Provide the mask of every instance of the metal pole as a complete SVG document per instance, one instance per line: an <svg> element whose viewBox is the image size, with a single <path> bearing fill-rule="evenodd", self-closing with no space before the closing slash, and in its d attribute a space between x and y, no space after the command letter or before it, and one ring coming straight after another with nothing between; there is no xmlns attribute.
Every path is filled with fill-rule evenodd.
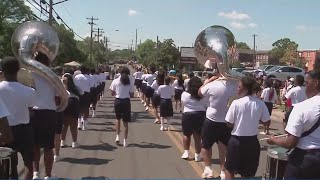
<svg viewBox="0 0 320 180"><path fill-rule="evenodd" d="M253 62L256 66L256 36L258 35L254 34L253 36L254 38L254 51Z"/></svg>
<svg viewBox="0 0 320 180"><path fill-rule="evenodd" d="M157 52L156 55L156 68L158 71L158 61L159 51L158 53L159 49L159 38L157 35L157 38L156 47L157 45L156 49L157 47L156 52Z"/></svg>
<svg viewBox="0 0 320 180"><path fill-rule="evenodd" d="M53 0L50 0L49 3L49 25L52 26L53 20Z"/></svg>
<svg viewBox="0 0 320 180"><path fill-rule="evenodd" d="M138 37L137 32L138 30L136 28L136 34L135 47L135 52L137 48L137 43L138 39L137 41Z"/></svg>

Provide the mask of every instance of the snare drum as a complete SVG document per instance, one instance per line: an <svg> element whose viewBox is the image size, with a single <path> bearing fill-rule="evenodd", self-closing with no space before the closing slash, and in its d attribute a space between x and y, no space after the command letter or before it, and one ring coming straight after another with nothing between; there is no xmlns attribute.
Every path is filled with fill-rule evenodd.
<svg viewBox="0 0 320 180"><path fill-rule="evenodd" d="M0 147L0 179L9 179L11 176L11 160L12 154L15 152L10 148L4 147Z"/></svg>
<svg viewBox="0 0 320 180"><path fill-rule="evenodd" d="M265 175L265 179L283 179L285 170L287 164L288 158L288 149L283 148L278 146L274 146L267 149L267 163Z"/></svg>

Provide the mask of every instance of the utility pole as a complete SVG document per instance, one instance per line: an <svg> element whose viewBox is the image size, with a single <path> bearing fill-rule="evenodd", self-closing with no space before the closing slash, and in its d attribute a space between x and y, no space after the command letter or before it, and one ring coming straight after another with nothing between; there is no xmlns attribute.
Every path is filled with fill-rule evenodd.
<svg viewBox="0 0 320 180"><path fill-rule="evenodd" d="M135 44L135 52L137 49L137 39L138 37L137 32L138 30L136 28L136 35L135 39L136 37Z"/></svg>
<svg viewBox="0 0 320 180"><path fill-rule="evenodd" d="M159 45L159 38L157 35L156 49L156 68L158 71L158 61L159 51L158 53Z"/></svg>
<svg viewBox="0 0 320 180"><path fill-rule="evenodd" d="M92 18L85 18L91 21L87 23L91 26L91 30L90 45L90 60L88 61L92 62L92 53L93 39L93 31L94 33L93 29L93 25L97 25L93 22L96 20L98 20L98 18L90 17Z"/></svg>
<svg viewBox="0 0 320 180"><path fill-rule="evenodd" d="M108 54L108 40L106 36L104 36L104 39L105 51L107 58L107 62L109 66L109 57L107 56Z"/></svg>
<svg viewBox="0 0 320 180"><path fill-rule="evenodd" d="M98 27L96 31L93 31L98 33L98 34L94 36L97 36L97 40L99 44L99 41L100 35L101 37L104 32L103 29L99 28Z"/></svg>
<svg viewBox="0 0 320 180"><path fill-rule="evenodd" d="M52 26L53 22L53 6L67 1L69 0L62 0L59 2L53 3L53 0L49 0L49 3L45 2L47 1L42 2L44 1L40 1L40 3L44 3L49 5L49 17L48 22L49 20L49 25Z"/></svg>
<svg viewBox="0 0 320 180"><path fill-rule="evenodd" d="M254 46L253 44L254 50L253 62L256 66L256 36L259 36L255 34L253 35L254 39Z"/></svg>
<svg viewBox="0 0 320 180"><path fill-rule="evenodd" d="M141 43L141 38L140 41L139 46Z"/></svg>

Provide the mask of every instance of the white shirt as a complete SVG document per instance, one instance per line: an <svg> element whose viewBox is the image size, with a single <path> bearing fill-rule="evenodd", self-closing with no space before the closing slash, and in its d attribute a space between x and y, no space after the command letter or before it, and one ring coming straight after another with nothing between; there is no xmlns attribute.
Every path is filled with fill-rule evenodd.
<svg viewBox="0 0 320 180"><path fill-rule="evenodd" d="M159 86L159 87L157 91L157 94L159 94L161 98L166 99L171 99L173 95L174 96L175 95L174 88L172 86L168 85L163 85Z"/></svg>
<svg viewBox="0 0 320 180"><path fill-rule="evenodd" d="M292 135L297 137L301 137L302 133L308 130L316 123L320 116L320 95L315 96L295 105L289 117L287 125L285 131ZM299 139L299 141L297 145L298 148L305 149L320 149L320 128L318 127L314 132L307 136Z"/></svg>
<svg viewBox="0 0 320 180"><path fill-rule="evenodd" d="M10 115L8 110L7 109L7 108L4 103L2 99L1 98L0 96L0 118L8 117Z"/></svg>
<svg viewBox="0 0 320 180"><path fill-rule="evenodd" d="M141 72L137 71L139 72L136 72L132 75L136 78L134 79L141 79L143 74L145 73Z"/></svg>
<svg viewBox="0 0 320 180"><path fill-rule="evenodd" d="M108 74L104 73L101 73L97 76L99 76L100 82L105 82L106 78Z"/></svg>
<svg viewBox="0 0 320 180"><path fill-rule="evenodd" d="M231 134L237 136L254 136L258 134L259 132L259 128L258 130L260 120L264 122L266 122L270 120L270 116L267 108L264 102L258 98L254 96L246 96L239 99L233 101L227 113L225 120L230 123L234 124L234 126Z"/></svg>
<svg viewBox="0 0 320 180"><path fill-rule="evenodd" d="M179 86L177 78L176 81L175 79L172 85L174 88L175 89L183 90L183 86Z"/></svg>
<svg viewBox="0 0 320 180"><path fill-rule="evenodd" d="M116 78L120 77L120 73L114 75L114 79L118 79Z"/></svg>
<svg viewBox="0 0 320 180"><path fill-rule="evenodd" d="M204 97L205 98L209 98L209 106L207 109L206 113L206 117L210 120L217 122L225 122L225 117L227 113L228 109L228 102L231 97L236 95L237 83L237 81L231 80L220 80L220 79L212 82L208 84L201 88L201 92Z"/></svg>
<svg viewBox="0 0 320 180"><path fill-rule="evenodd" d="M35 105L36 97L36 91L33 89L29 87L23 85L17 82L13 82L3 81L1 82L0 83L0 96L8 110L10 115L8 116L7 117L10 126L15 126L21 124L28 124L30 120L29 115L29 108L31 108Z"/></svg>
<svg viewBox="0 0 320 180"><path fill-rule="evenodd" d="M199 100L191 97L191 96L192 95L187 92L183 92L181 96L181 103L182 103L184 107L183 110L184 114L186 112L205 111L206 111L207 101L206 103L205 98L203 98Z"/></svg>
<svg viewBox="0 0 320 180"><path fill-rule="evenodd" d="M130 98L130 93L133 93L134 91L134 84L131 78L130 79L130 84L128 85L123 85L120 80L122 78L116 78L118 79L114 79L111 84L109 89L112 91L115 91L116 95L114 96L117 98L123 99L128 98Z"/></svg>
<svg viewBox="0 0 320 180"><path fill-rule="evenodd" d="M262 93L261 94L261 98L262 98L264 102L270 102L274 104L277 99L278 101L278 96L276 91L275 88L272 88L274 92L273 92L274 94L272 98L270 100L269 98L271 91L272 93L271 88L268 87L268 88L263 89Z"/></svg>
<svg viewBox="0 0 320 180"><path fill-rule="evenodd" d="M56 110L57 108L55 100L55 97L57 94L55 87L48 81L42 77L34 73L32 73L32 77L34 81L36 93L36 101L35 101L33 109L44 110Z"/></svg>
<svg viewBox="0 0 320 180"><path fill-rule="evenodd" d="M298 87L295 87L289 90L285 96L286 99L291 99L292 105L293 106L307 99L307 97L305 93L305 87L300 86L296 86Z"/></svg>
<svg viewBox="0 0 320 180"><path fill-rule="evenodd" d="M188 84L190 80L190 78L186 79L184 81L184 85L186 92L188 89Z"/></svg>
<svg viewBox="0 0 320 180"><path fill-rule="evenodd" d="M84 76L88 79L90 86L90 88L95 87L95 81L93 77L94 76L92 76L88 74L84 74ZM89 90L89 92L90 92L90 91Z"/></svg>
<svg viewBox="0 0 320 180"><path fill-rule="evenodd" d="M90 92L90 83L86 76L82 74L79 74L75 76L74 81L75 85L77 86L79 90L81 95L85 93L83 92Z"/></svg>
<svg viewBox="0 0 320 180"><path fill-rule="evenodd" d="M152 89L156 92L158 90L159 86L157 82L157 80L154 80L151 86Z"/></svg>
<svg viewBox="0 0 320 180"><path fill-rule="evenodd" d="M147 83L148 86L151 86L153 82L156 77L156 75L154 74L146 74L144 77L144 79Z"/></svg>

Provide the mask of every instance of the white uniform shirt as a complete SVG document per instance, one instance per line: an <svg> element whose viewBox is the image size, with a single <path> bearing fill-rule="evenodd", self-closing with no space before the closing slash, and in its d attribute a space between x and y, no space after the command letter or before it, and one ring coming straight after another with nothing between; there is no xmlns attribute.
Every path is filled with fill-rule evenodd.
<svg viewBox="0 0 320 180"><path fill-rule="evenodd" d="M128 85L123 85L120 80L121 79L120 77L116 79L112 81L112 82L109 89L113 91L115 91L116 95L114 96L117 98L123 99L128 98L130 98L130 93L133 93L134 91L134 84L132 80L132 78L130 78L130 84Z"/></svg>
<svg viewBox="0 0 320 180"><path fill-rule="evenodd" d="M159 87L157 91L157 94L159 94L161 98L166 99L171 99L173 95L174 96L175 95L174 88L172 86L168 85L163 85L159 86Z"/></svg>
<svg viewBox="0 0 320 180"><path fill-rule="evenodd" d="M217 122L225 122L225 117L227 113L228 109L228 102L230 98L236 95L237 83L237 81L231 80L216 80L201 88L201 93L203 94L204 98L209 99L209 106L207 109L206 113L206 117L210 120Z"/></svg>
<svg viewBox="0 0 320 180"><path fill-rule="evenodd" d="M151 87L154 91L155 92L158 90L159 86L157 82L157 80L154 80L151 86Z"/></svg>
<svg viewBox="0 0 320 180"><path fill-rule="evenodd" d="M83 75L88 79L90 87L90 88L95 87L95 81L93 77L93 76L86 74ZM89 90L89 92L90 92L90 91Z"/></svg>
<svg viewBox="0 0 320 180"><path fill-rule="evenodd" d="M156 75L154 74L146 74L144 77L144 79L147 83L148 86L151 86L153 82L156 77Z"/></svg>
<svg viewBox="0 0 320 180"><path fill-rule="evenodd" d="M183 90L183 86L179 86L177 78L176 81L175 79L172 85L174 88L175 89Z"/></svg>
<svg viewBox="0 0 320 180"><path fill-rule="evenodd" d="M145 73L141 72L137 71L139 72L135 72L133 75L133 76L135 79L139 79L140 80L141 79L143 74Z"/></svg>
<svg viewBox="0 0 320 180"><path fill-rule="evenodd" d="M7 109L7 108L4 103L2 99L1 98L0 96L0 118L8 117L10 115L8 110Z"/></svg>
<svg viewBox="0 0 320 180"><path fill-rule="evenodd" d="M77 86L79 90L81 95L85 93L83 92L90 92L90 83L86 76L82 74L79 74L75 76L74 81L75 85Z"/></svg>
<svg viewBox="0 0 320 180"><path fill-rule="evenodd" d="M299 86L295 87L291 89L287 92L285 96L287 100L288 99L291 99L292 105L293 106L301 102L302 102L307 99L307 97L305 93L305 87L304 87Z"/></svg>
<svg viewBox="0 0 320 180"><path fill-rule="evenodd" d="M190 80L189 78L187 79L185 79L184 81L184 85L186 92L188 89L188 84Z"/></svg>
<svg viewBox="0 0 320 180"><path fill-rule="evenodd" d="M246 96L239 99L233 101L227 113L225 120L230 123L234 124L234 126L231 134L237 136L254 136L258 134L259 132L258 128L259 126L259 122L260 120L264 122L266 122L270 120L270 116L267 108L264 102L258 98L254 96Z"/></svg>
<svg viewBox="0 0 320 180"><path fill-rule="evenodd" d="M33 89L29 87L23 85L17 82L13 82L4 81L0 82L0 96L8 110L10 115L7 117L10 126L13 126L21 124L28 124L30 120L29 115L29 108L31 108L35 105L36 97L36 91Z"/></svg>
<svg viewBox="0 0 320 180"><path fill-rule="evenodd" d="M42 77L34 73L32 73L32 77L34 81L36 93L37 96L34 105L33 109L44 110L56 110L57 108L55 100L55 97L57 94L55 87L48 81Z"/></svg>
<svg viewBox="0 0 320 180"><path fill-rule="evenodd" d="M116 78L120 77L120 73L114 75L114 79L118 79Z"/></svg>
<svg viewBox="0 0 320 180"><path fill-rule="evenodd" d="M266 88L264 89L263 90L261 94L261 98L262 98L264 102L270 102L274 104L277 99L278 101L278 96L276 91L275 88L273 88L274 94L272 98L270 100L269 98L271 91L272 93L271 88Z"/></svg>
<svg viewBox="0 0 320 180"><path fill-rule="evenodd" d="M205 111L206 111L206 107L207 105L205 99L205 98L200 99L200 100L192 98L191 96L192 95L187 92L183 92L181 96L181 102L184 107L183 110L184 114L186 112Z"/></svg>
<svg viewBox="0 0 320 180"><path fill-rule="evenodd" d="M292 135L297 137L301 137L302 133L310 129L318 120L320 116L320 95L315 96L295 105L289 117L287 125L285 131ZM297 145L298 148L307 150L308 149L320 149L320 128L318 127L314 132L307 136L299 139L299 141Z"/></svg>
<svg viewBox="0 0 320 180"><path fill-rule="evenodd" d="M107 75L106 73L100 73L99 76L101 84L103 82L105 82Z"/></svg>

